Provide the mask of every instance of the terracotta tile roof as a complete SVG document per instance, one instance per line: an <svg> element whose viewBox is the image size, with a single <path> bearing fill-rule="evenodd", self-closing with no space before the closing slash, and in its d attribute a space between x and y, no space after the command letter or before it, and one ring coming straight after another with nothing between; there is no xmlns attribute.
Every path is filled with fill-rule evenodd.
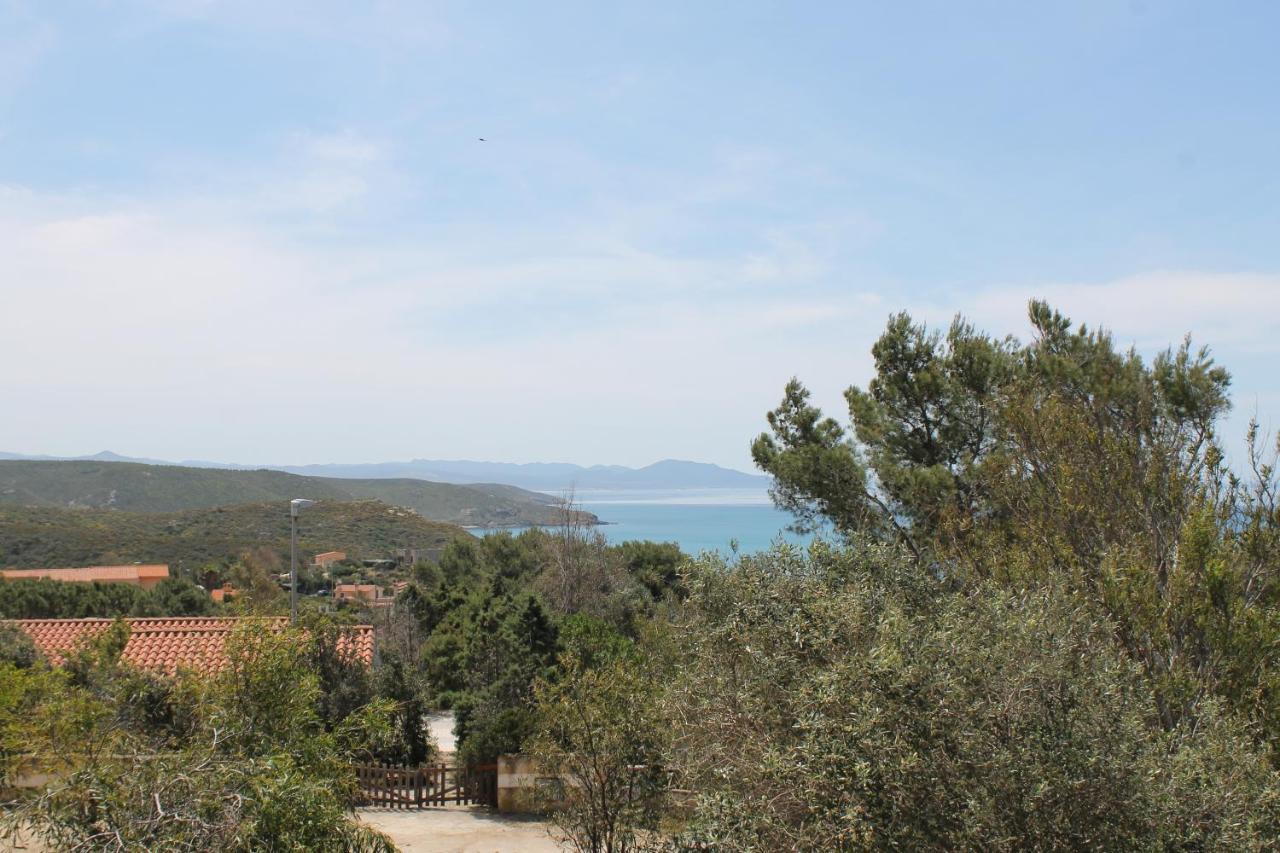
<svg viewBox="0 0 1280 853"><path fill-rule="evenodd" d="M169 566L162 564L140 565L93 566L73 568L0 569L0 575L9 580L46 578L60 581L83 582L99 581L106 582L136 582L163 579L169 577Z"/></svg>
<svg viewBox="0 0 1280 853"><path fill-rule="evenodd" d="M266 624L273 630L283 630L289 622L285 617L184 617L180 618L129 618L124 620L130 626L130 635L120 659L140 668L172 674L182 667L203 672L215 672L225 666L224 645L229 634L241 623L253 621ZM50 619L46 620L14 620L3 624L14 624L30 636L37 647L52 665L61 665L65 660L64 653L74 650L107 630L114 620L106 619ZM351 632L339 648L349 648L368 665L372 665L374 653L374 637L371 625L350 626Z"/></svg>
<svg viewBox="0 0 1280 853"><path fill-rule="evenodd" d="M337 584L334 589L335 596L342 598L346 597L355 598L363 598L370 599L383 597L383 592L380 586L373 584Z"/></svg>

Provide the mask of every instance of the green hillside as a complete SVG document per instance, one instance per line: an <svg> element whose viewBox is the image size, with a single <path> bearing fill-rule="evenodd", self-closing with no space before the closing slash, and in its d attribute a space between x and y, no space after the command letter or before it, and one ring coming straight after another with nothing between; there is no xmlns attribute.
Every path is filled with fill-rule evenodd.
<svg viewBox="0 0 1280 853"><path fill-rule="evenodd" d="M32 567L151 562L190 567L231 560L250 548L269 548L286 561L289 553L290 524L287 507L277 501L168 513L144 513L105 509L75 509L0 505L0 567ZM409 510L374 501L340 502L323 500L307 510L299 525L299 551L306 556L329 550L345 550L353 558L386 558L399 548L417 548L423 556L434 557L451 540L471 537L465 530L452 525L430 521Z"/></svg>
<svg viewBox="0 0 1280 853"><path fill-rule="evenodd" d="M482 526L522 526L554 523L558 518L552 497L507 486L463 486L412 479L343 479L310 477L269 470L233 470L101 461L28 461L0 460L0 506L101 508L135 512L171 512L257 502L284 502L296 497L335 501L374 499L415 510L425 518L455 524Z"/></svg>

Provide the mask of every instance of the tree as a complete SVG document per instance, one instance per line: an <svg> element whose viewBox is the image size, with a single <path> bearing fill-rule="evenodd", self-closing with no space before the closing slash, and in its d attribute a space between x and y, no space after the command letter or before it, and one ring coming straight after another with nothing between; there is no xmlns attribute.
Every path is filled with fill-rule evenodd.
<svg viewBox="0 0 1280 853"><path fill-rule="evenodd" d="M318 686L316 710L327 731L332 731L352 714L369 703L374 696L373 681L367 664L354 653L353 636L347 627L329 616L307 615L301 620L309 638L306 648L308 668L316 674Z"/></svg>
<svg viewBox="0 0 1280 853"><path fill-rule="evenodd" d="M655 602L659 602L670 596L680 599L688 594L679 572L687 559L676 543L661 543L649 541L628 541L620 544L616 549L628 574L641 583Z"/></svg>
<svg viewBox="0 0 1280 853"><path fill-rule="evenodd" d="M533 684L555 664L558 648L558 629L536 597L526 594L518 599L503 595L492 595L468 624L464 657L465 695L455 707L460 756L469 764L491 763L500 754L519 751L536 726L533 704Z"/></svg>
<svg viewBox="0 0 1280 853"><path fill-rule="evenodd" d="M1042 302L1032 302L1028 312L1036 336L1028 344L989 338L958 318L944 338L896 314L873 349L877 372L866 390L847 390L852 435L808 403L808 392L794 380L752 450L758 463L776 478L775 499L805 521L827 519L841 534L902 544L953 584L994 580L1013 589L1064 585L1115 622L1117 639L1153 682L1155 705L1166 729L1194 714L1201 699L1216 695L1248 714L1273 743L1280 732L1280 681L1273 674L1278 622L1275 551L1258 544L1277 541L1280 517L1266 508L1275 473L1253 452L1253 485L1246 485L1226 468L1217 443L1216 426L1228 407L1229 373L1187 340L1146 362L1134 351L1120 351L1106 330L1077 326Z"/></svg>
<svg viewBox="0 0 1280 853"><path fill-rule="evenodd" d="M436 743L432 740L427 721L427 688L418 673L394 652L384 652L382 662L375 675L375 692L378 697L395 703L391 721L392 738L378 751L377 758L399 764L420 767L436 754Z"/></svg>
<svg viewBox="0 0 1280 853"><path fill-rule="evenodd" d="M156 616L201 616L211 614L214 609L213 602L207 592L184 578L171 577L161 581L150 592Z"/></svg>
<svg viewBox="0 0 1280 853"><path fill-rule="evenodd" d="M767 415L771 431L758 437L751 448L757 464L775 477L775 499L805 522L828 520L841 532L899 541L918 554L944 558L967 549L969 533L1019 530L1012 515L1024 509L1044 517L1043 507L1028 507L1007 491L1011 481L1034 485L1048 467L1064 461L1064 419L1095 430L1091 438L1074 433L1104 464L1126 454L1149 466L1134 476L1193 482L1213 445L1215 423L1226 410L1229 375L1202 350L1192 353L1189 343L1159 355L1149 367L1135 352L1119 352L1107 332L1078 327L1042 302L1032 302L1028 312L1037 337L1031 344L992 339L957 317L944 337L912 322L906 313L894 315L872 349L877 372L865 390L852 386L845 392L852 433L808 403L809 393L796 379L787 385L782 406ZM1069 546L1093 560L1115 539L1090 522ZM1105 476L1093 478L1103 488L1110 484ZM1128 530L1117 520L1112 530Z"/></svg>
<svg viewBox="0 0 1280 853"><path fill-rule="evenodd" d="M537 579L536 587L552 609L561 614L586 613L602 617L607 611L614 597L624 586L625 576L602 534L589 529L582 514L577 511L571 494L560 499L558 524L548 538L549 559Z"/></svg>
<svg viewBox="0 0 1280 853"><path fill-rule="evenodd" d="M1014 370L1014 342L991 340L957 317L944 339L901 313L892 317L883 335L872 348L877 373L865 391L853 385L845 392L853 435L809 403L810 392L795 378L787 385L782 405L767 416L771 432L760 435L752 445L753 459L774 478L773 495L778 505L793 512L804 528L826 520L842 532L895 540L919 554L929 533L957 514L965 517L981 510L982 500L975 471L993 447L995 411L1002 387Z"/></svg>
<svg viewBox="0 0 1280 853"><path fill-rule="evenodd" d="M657 828L666 789L662 760L664 730L656 702L660 690L644 659L631 647L627 653L614 653L593 667L573 650L562 659L555 680L539 681L536 692L540 730L530 749L542 773L559 777L562 783L552 795L553 821L574 848L585 853L623 853L640 849L644 831Z"/></svg>
<svg viewBox="0 0 1280 853"><path fill-rule="evenodd" d="M229 581L237 591L233 606L237 611L258 615L273 614L282 611L285 596L275 578L282 568L281 560L271 549L257 548L243 553L238 561L233 564L228 571Z"/></svg>
<svg viewBox="0 0 1280 853"><path fill-rule="evenodd" d="M213 605L207 593L187 580L171 577L149 590L128 584L97 582L70 582L45 579L23 579L0 584L0 617L15 619L71 618L112 618L118 616L182 616L205 615L213 611Z"/></svg>
<svg viewBox="0 0 1280 853"><path fill-rule="evenodd" d="M0 617L14 619L68 618L108 618L123 615L139 614L155 608L151 596L140 587L127 584L94 582L90 583L64 582L45 579L23 579L0 583Z"/></svg>

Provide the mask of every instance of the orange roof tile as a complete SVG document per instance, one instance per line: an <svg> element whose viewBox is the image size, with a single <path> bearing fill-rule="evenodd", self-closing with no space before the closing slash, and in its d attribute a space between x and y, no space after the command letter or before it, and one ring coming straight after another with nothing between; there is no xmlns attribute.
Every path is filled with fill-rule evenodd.
<svg viewBox="0 0 1280 853"><path fill-rule="evenodd" d="M169 566L162 564L139 565L93 566L88 567L68 568L6 569L0 571L0 575L9 580L45 578L58 581L81 582L101 581L106 582L137 582L143 579L161 579L169 577Z"/></svg>
<svg viewBox="0 0 1280 853"><path fill-rule="evenodd" d="M334 590L335 594L368 597L381 597L383 594L382 588L374 584L337 584Z"/></svg>
<svg viewBox="0 0 1280 853"><path fill-rule="evenodd" d="M192 669L203 672L216 672L226 665L224 646L228 635L242 622L264 623L274 630L283 630L289 622L285 617L184 617L180 618L130 618L123 620L130 626L130 635L121 656L122 661L141 668L172 674L179 669ZM49 619L45 620L15 620L0 624L14 624L29 635L37 647L52 665L61 665L65 660L65 654L75 650L107 630L114 620L106 619ZM339 647L350 650L367 665L372 665L374 653L373 626L361 625L348 628L350 632Z"/></svg>

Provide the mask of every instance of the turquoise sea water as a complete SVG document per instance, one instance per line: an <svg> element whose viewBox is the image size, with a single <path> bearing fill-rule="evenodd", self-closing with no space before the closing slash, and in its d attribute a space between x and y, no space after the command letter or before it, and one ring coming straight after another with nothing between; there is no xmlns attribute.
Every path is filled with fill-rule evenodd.
<svg viewBox="0 0 1280 853"><path fill-rule="evenodd" d="M693 554L713 549L727 554L732 542L736 541L740 552L762 551L779 538L792 542L807 542L810 537L801 537L785 530L792 516L774 508L765 492L722 490L691 491L672 491L578 492L575 500L580 507L597 515L604 523L598 528L611 544L632 540L648 540L677 543L684 552Z"/></svg>

